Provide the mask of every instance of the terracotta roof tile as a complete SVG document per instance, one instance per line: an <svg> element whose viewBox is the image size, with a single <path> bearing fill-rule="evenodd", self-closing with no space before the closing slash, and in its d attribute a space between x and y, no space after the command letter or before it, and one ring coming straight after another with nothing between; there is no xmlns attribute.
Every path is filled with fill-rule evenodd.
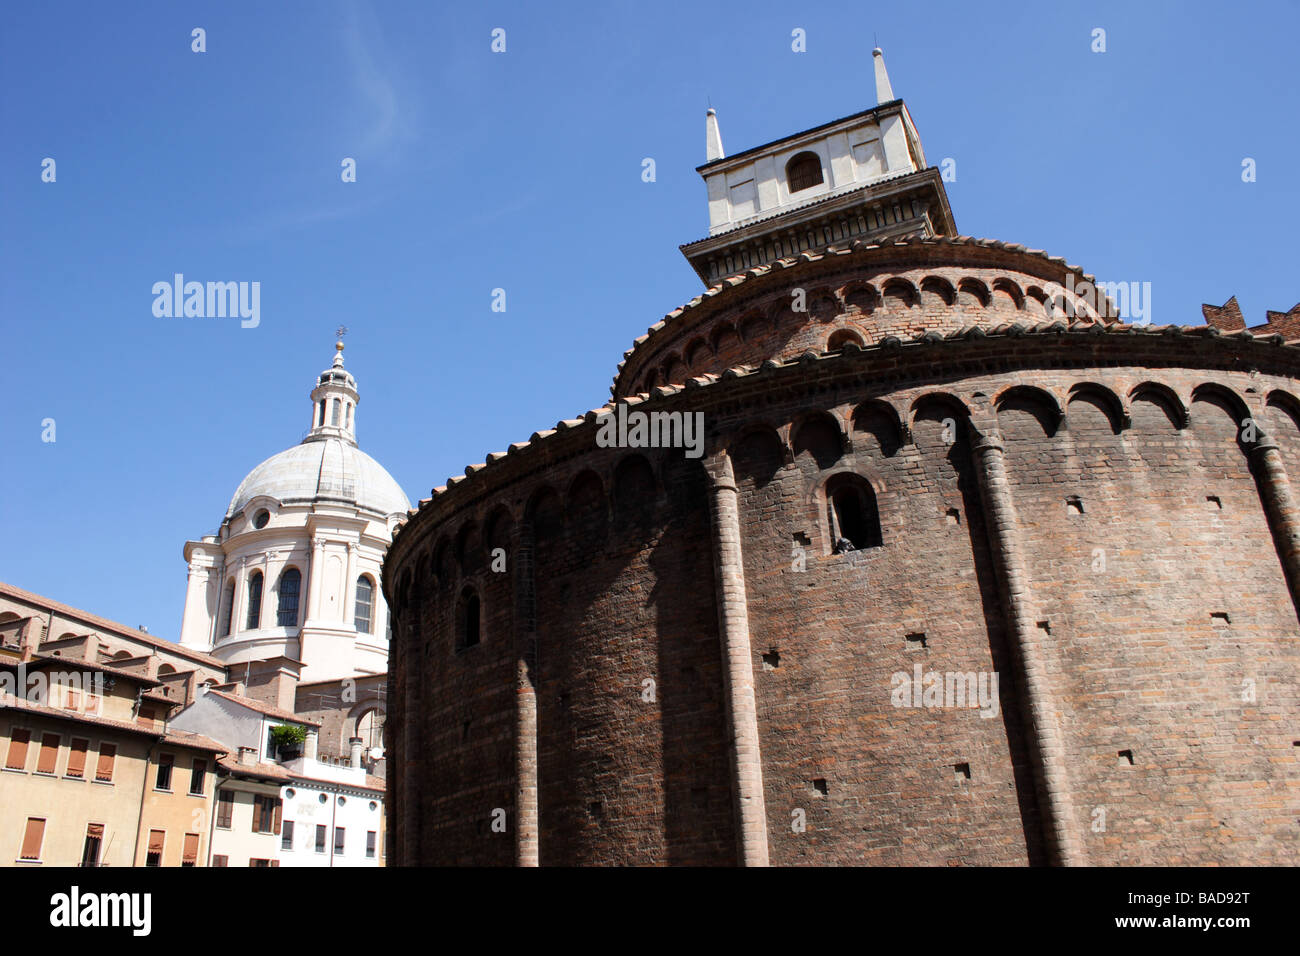
<svg viewBox="0 0 1300 956"><path fill-rule="evenodd" d="M61 616L72 618L90 625L93 629L108 631L193 660L198 663L221 670L226 667L222 662L211 656L127 626L0 581L0 593L23 602L37 605Z"/></svg>
<svg viewBox="0 0 1300 956"><path fill-rule="evenodd" d="M293 774L278 765L260 762L252 765L242 763L235 757L226 756L219 759L217 763L220 769L231 775L246 776L283 783L291 782L294 778Z"/></svg>

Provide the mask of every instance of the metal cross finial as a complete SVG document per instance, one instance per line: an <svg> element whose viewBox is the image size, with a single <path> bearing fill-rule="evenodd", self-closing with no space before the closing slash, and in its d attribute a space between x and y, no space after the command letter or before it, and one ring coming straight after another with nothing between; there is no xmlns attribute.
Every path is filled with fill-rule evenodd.
<svg viewBox="0 0 1300 956"><path fill-rule="evenodd" d="M340 325L336 331L336 336L340 338L346 335L349 331L346 326Z"/></svg>

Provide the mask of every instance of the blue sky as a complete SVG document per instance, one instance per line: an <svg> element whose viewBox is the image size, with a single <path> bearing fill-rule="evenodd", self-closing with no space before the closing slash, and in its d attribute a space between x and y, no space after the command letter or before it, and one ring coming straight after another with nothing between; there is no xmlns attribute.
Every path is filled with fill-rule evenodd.
<svg viewBox="0 0 1300 956"><path fill-rule="evenodd" d="M238 481L259 461L298 441L310 417L307 391L332 354L333 329L348 325L348 366L360 380L359 444L392 472L414 502L486 454L604 402L616 364L635 336L703 288L676 247L705 235L704 108L713 103L730 153L875 105L870 49L879 40L898 96L908 103L932 165L953 157L958 179L947 186L960 232L1042 247L1107 280L1151 282L1154 323L1200 324L1200 305L1237 295L1250 325L1300 300L1295 220L1299 205L1295 0L1267 3L814 4L301 2L53 3L9 5L0 39L0 309L5 385L0 424L0 579L173 639L178 634L186 582L183 541L215 531ZM261 321L154 317L152 285L179 272L192 279L261 282ZM357 183L340 182L342 158L357 159ZM506 29L506 53L490 52L491 30ZM192 28L205 28L207 53L191 52ZM43 158L56 159L57 182L41 182ZM643 158L656 159L657 182L641 181ZM1243 158L1256 160L1258 181L1242 183ZM507 312L492 312L492 289L505 288ZM807 53L791 51L793 29L806 30ZM1091 52L1094 28L1106 30L1106 53ZM45 418L56 420L56 442L41 442Z"/></svg>

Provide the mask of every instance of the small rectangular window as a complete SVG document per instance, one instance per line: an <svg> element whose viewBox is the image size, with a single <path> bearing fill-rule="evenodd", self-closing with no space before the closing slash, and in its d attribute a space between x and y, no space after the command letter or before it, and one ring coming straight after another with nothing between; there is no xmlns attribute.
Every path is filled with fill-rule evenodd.
<svg viewBox="0 0 1300 956"><path fill-rule="evenodd" d="M174 761L173 755L169 754L160 754L158 760L158 765L155 784L155 789L165 791L170 791L171 787L171 778Z"/></svg>
<svg viewBox="0 0 1300 956"><path fill-rule="evenodd" d="M70 744L70 750L65 774L69 777L76 778L83 778L89 745L89 741L84 738L73 738Z"/></svg>
<svg viewBox="0 0 1300 956"><path fill-rule="evenodd" d="M101 742L95 778L99 782L111 782L113 778L116 749L116 744Z"/></svg>
<svg viewBox="0 0 1300 956"><path fill-rule="evenodd" d="M60 742L60 734L48 733L42 736L36 773L51 775L55 773Z"/></svg>
<svg viewBox="0 0 1300 956"><path fill-rule="evenodd" d="M201 796L205 792L206 769L206 761L201 759L195 759L193 763L190 782L189 793L191 795Z"/></svg>
<svg viewBox="0 0 1300 956"><path fill-rule="evenodd" d="M234 794L229 791L221 791L218 796L217 817L216 826L221 829L231 829L233 818Z"/></svg>
<svg viewBox="0 0 1300 956"><path fill-rule="evenodd" d="M376 853L377 831L367 831L366 850L366 857L371 859L375 858Z"/></svg>
<svg viewBox="0 0 1300 956"><path fill-rule="evenodd" d="M92 823L88 825L83 846L83 852L80 866L85 867L95 867L99 865L100 852L103 839L104 828L102 824Z"/></svg>
<svg viewBox="0 0 1300 956"><path fill-rule="evenodd" d="M212 862L212 867L228 868L228 855L214 855Z"/></svg>
<svg viewBox="0 0 1300 956"><path fill-rule="evenodd" d="M27 820L20 852L20 859L26 861L39 861L42 847L45 822L44 818L28 818Z"/></svg>
<svg viewBox="0 0 1300 956"><path fill-rule="evenodd" d="M341 827L336 827L334 833L334 852L337 854L343 854L345 845L345 828Z"/></svg>
<svg viewBox="0 0 1300 956"><path fill-rule="evenodd" d="M161 867L165 841L165 830L151 829L149 833L145 867Z"/></svg>
<svg viewBox="0 0 1300 956"><path fill-rule="evenodd" d="M195 833L185 833L182 864L183 867L193 867L197 865L197 861L200 839L199 834Z"/></svg>
<svg viewBox="0 0 1300 956"><path fill-rule="evenodd" d="M31 736L28 730L15 727L11 732L5 767L12 770L24 770L27 757L28 746Z"/></svg>
<svg viewBox="0 0 1300 956"><path fill-rule="evenodd" d="M281 849L285 851L291 851L293 846L294 821L284 821L282 829L282 836Z"/></svg>
<svg viewBox="0 0 1300 956"><path fill-rule="evenodd" d="M326 849L327 826L323 825L317 825L315 835L315 851L319 853L324 853Z"/></svg>

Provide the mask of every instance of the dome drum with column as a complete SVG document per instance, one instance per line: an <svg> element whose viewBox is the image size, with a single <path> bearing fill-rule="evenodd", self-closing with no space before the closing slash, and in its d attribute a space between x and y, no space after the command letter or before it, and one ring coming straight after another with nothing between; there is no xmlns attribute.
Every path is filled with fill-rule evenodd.
<svg viewBox="0 0 1300 956"><path fill-rule="evenodd" d="M267 459L250 471L231 498L218 533L185 545L190 572L181 643L206 650L230 665L282 656L302 663L302 680L318 681L387 671L387 608L378 593L380 565L396 524L403 520L410 503L398 484L380 464L356 446L356 414L359 396L355 378L344 368L340 341L332 367L319 374L311 392L312 424L302 442Z"/></svg>

